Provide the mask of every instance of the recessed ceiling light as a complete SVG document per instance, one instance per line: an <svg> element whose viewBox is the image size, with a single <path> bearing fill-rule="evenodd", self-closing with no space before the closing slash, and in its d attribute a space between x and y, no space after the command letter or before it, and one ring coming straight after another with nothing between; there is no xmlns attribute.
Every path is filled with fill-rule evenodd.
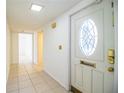
<svg viewBox="0 0 124 93"><path fill-rule="evenodd" d="M37 12L42 11L40 10L44 7L34 4L32 4L31 9L31 10L35 11L39 11Z"/></svg>

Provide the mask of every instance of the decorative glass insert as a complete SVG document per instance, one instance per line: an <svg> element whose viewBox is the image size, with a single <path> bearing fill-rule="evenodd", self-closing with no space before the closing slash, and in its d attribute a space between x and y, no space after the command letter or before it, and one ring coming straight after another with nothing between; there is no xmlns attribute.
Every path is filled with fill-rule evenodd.
<svg viewBox="0 0 124 93"><path fill-rule="evenodd" d="M98 36L97 33L97 29L95 24L93 20L89 19L87 20L85 20L82 25L80 29L80 36L79 43L81 51L81 52L87 56L89 56L93 54L95 50L97 43Z"/></svg>

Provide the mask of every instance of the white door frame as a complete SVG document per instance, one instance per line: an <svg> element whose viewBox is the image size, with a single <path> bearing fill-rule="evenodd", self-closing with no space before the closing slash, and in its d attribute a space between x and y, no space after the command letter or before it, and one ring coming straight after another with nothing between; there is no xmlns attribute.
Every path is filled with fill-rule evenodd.
<svg viewBox="0 0 124 93"><path fill-rule="evenodd" d="M114 93L118 93L118 0L114 0L114 24L115 38L115 61L114 70L115 68L114 77Z"/></svg>
<svg viewBox="0 0 124 93"><path fill-rule="evenodd" d="M37 48L37 32L34 32L33 35L33 63L36 64L38 63L38 59Z"/></svg>

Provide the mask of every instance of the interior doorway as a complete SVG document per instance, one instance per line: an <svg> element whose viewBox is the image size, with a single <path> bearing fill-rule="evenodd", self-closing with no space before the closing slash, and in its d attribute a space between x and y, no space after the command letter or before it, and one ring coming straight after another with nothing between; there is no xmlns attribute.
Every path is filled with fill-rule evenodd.
<svg viewBox="0 0 124 93"><path fill-rule="evenodd" d="M37 32L37 62L36 66L37 70L41 71L42 69L43 71L43 66L44 68L43 63L43 32Z"/></svg>
<svg viewBox="0 0 124 93"><path fill-rule="evenodd" d="M28 63L32 64L33 62L33 38L32 34L28 33L19 33L19 64L30 64Z"/></svg>

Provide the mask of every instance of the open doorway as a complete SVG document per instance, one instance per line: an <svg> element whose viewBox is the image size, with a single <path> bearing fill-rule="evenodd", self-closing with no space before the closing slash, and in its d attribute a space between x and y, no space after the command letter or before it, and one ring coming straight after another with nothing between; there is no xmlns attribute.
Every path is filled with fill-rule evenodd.
<svg viewBox="0 0 124 93"><path fill-rule="evenodd" d="M43 32L37 32L37 61L36 66L37 70L41 71L42 69L43 71Z"/></svg>
<svg viewBox="0 0 124 93"><path fill-rule="evenodd" d="M19 64L32 64L33 62L33 39L32 34L26 33L19 33Z"/></svg>

